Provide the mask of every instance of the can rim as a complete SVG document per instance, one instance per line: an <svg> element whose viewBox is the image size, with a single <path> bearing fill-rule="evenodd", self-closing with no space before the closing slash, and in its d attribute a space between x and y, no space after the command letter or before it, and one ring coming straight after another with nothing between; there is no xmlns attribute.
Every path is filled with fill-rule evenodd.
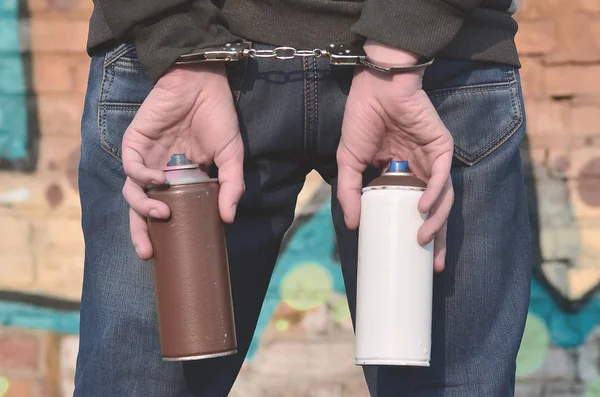
<svg viewBox="0 0 600 397"><path fill-rule="evenodd" d="M194 184L198 184L214 182L218 182L218 178L208 178L210 179L198 180L177 181L164 184L156 185L147 185L145 186L145 190L152 190L163 189L167 188L171 186L185 185Z"/></svg>
<svg viewBox="0 0 600 397"><path fill-rule="evenodd" d="M420 191L424 191L427 189L420 187L411 186L389 185L377 185L375 186L367 186L362 189L363 193L368 191L377 190L405 190Z"/></svg>
<svg viewBox="0 0 600 397"><path fill-rule="evenodd" d="M382 173L382 175L401 176L413 176L415 175L411 172L405 171L395 171L389 172L385 171L387 172Z"/></svg>

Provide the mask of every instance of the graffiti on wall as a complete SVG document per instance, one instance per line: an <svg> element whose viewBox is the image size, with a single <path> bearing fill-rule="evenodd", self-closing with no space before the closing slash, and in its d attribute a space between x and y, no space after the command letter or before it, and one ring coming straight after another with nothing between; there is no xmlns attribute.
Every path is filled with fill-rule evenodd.
<svg viewBox="0 0 600 397"><path fill-rule="evenodd" d="M518 359L518 386L523 396L577 396L596 397L600 396L599 348L600 344L600 252L598 244L600 240L600 198L599 159L593 151L583 150L570 160L564 155L551 156L544 152L542 156L532 156L526 141L523 154L534 243L534 277L532 281L529 314L526 328Z"/></svg>
<svg viewBox="0 0 600 397"><path fill-rule="evenodd" d="M35 102L28 94L31 86L31 62L27 51L28 47L27 39L20 29L20 20L26 17L26 3L15 0L2 0L0 4L0 168L8 168L26 170L34 170L37 153L37 139L38 135Z"/></svg>

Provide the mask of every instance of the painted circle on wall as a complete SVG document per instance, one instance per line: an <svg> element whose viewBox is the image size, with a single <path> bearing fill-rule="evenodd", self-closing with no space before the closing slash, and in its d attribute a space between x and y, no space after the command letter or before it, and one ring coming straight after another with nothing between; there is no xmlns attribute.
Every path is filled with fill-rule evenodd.
<svg viewBox="0 0 600 397"><path fill-rule="evenodd" d="M285 275L280 286L280 290L282 299L286 304L295 309L305 311L315 308L327 303L332 293L332 279L328 271L322 266L312 263L307 263L294 268Z"/></svg>
<svg viewBox="0 0 600 397"><path fill-rule="evenodd" d="M549 331L543 319L531 313L528 313L524 334L517 358L517 377L526 377L538 370L543 364L546 358L550 348L550 336Z"/></svg>
<svg viewBox="0 0 600 397"><path fill-rule="evenodd" d="M0 397L3 397L9 389L9 384L8 380L4 377L0 376Z"/></svg>
<svg viewBox="0 0 600 397"><path fill-rule="evenodd" d="M600 378L598 378L588 383L587 386L586 390L585 397L600 397Z"/></svg>
<svg viewBox="0 0 600 397"><path fill-rule="evenodd" d="M340 294L336 294L332 299L330 306L331 316L334 321L341 322L345 321L351 318L351 314L349 309L348 302L346 297Z"/></svg>

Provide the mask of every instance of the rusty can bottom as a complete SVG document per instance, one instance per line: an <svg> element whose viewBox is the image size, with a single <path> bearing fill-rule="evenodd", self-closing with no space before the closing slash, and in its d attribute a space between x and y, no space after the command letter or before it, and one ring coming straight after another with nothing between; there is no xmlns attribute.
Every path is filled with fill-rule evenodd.
<svg viewBox="0 0 600 397"><path fill-rule="evenodd" d="M188 356L174 357L162 357L163 361L188 361L206 359L222 357L232 355L237 353L237 349L228 351L221 352L208 354Z"/></svg>

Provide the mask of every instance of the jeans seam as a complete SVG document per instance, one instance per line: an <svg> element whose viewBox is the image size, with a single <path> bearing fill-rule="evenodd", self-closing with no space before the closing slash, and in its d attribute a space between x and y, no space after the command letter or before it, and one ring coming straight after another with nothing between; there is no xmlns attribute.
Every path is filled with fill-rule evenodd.
<svg viewBox="0 0 600 397"><path fill-rule="evenodd" d="M304 130L305 153L309 153L315 149L316 136L317 132L317 114L318 110L316 60L314 59L304 58L305 103L305 132Z"/></svg>
<svg viewBox="0 0 600 397"><path fill-rule="evenodd" d="M317 60L313 56L312 60L313 64L313 68L312 73L313 73L314 103L314 112L312 144L313 148L316 147L316 142L318 142L318 124L319 126L318 119L319 115L318 106L318 89L317 66Z"/></svg>
<svg viewBox="0 0 600 397"><path fill-rule="evenodd" d="M303 58L304 74L304 83L305 87L304 98L305 104L304 109L305 113L304 140L304 150L306 153L309 149L309 141L310 119L311 106L310 95L308 70L309 70L308 58Z"/></svg>
<svg viewBox="0 0 600 397"><path fill-rule="evenodd" d="M106 152L119 161L121 160L112 144L106 140L105 136L106 122L106 117L102 117L103 113L102 104L105 103L105 92L111 87L114 80L114 73L110 73L110 77L107 83L107 76L109 72L109 66L103 66L103 74L99 97L97 106L98 122L98 131L100 142L100 147ZM104 56L107 57L108 53ZM112 61L108 64L112 63Z"/></svg>

